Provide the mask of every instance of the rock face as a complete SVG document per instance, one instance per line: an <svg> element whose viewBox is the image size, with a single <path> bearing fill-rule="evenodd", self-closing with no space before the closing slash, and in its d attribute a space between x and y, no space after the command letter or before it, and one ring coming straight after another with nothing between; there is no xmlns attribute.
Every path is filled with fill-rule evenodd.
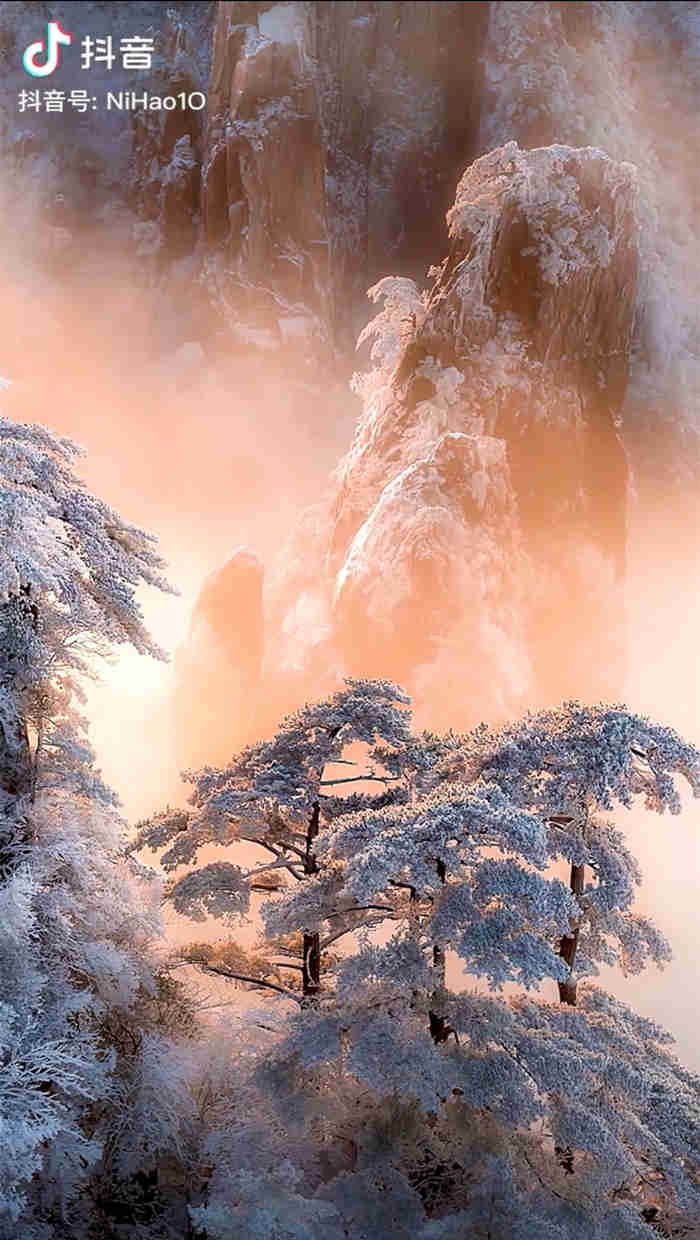
<svg viewBox="0 0 700 1240"><path fill-rule="evenodd" d="M257 719L261 727L310 690L319 693L345 675L388 675L405 685L433 723L507 715L533 702L550 703L576 694L617 699L624 691L622 583L626 539L627 465L617 426L626 393L638 278L637 184L633 169L593 149L556 146L524 152L513 141L476 161L462 176L448 219L450 248L422 295L406 277L386 277L370 293L384 307L362 335L372 341L373 369L355 382L365 406L351 448L339 465L330 496L306 515L266 588L265 650Z"/></svg>
<svg viewBox="0 0 700 1240"><path fill-rule="evenodd" d="M148 247L159 265L191 253L208 333L216 330L207 313L226 323L224 347L294 343L327 355L352 345L365 316L364 290L390 270L422 282L427 264L445 249L444 219L463 169L478 157L514 138L524 150L553 143L601 148L614 160L636 164L643 193L642 296L635 326L635 411L641 461L660 449L653 422L660 389L679 388L676 406L693 401L687 356L697 354L698 277L688 259L699 222L700 139L694 121L700 84L700 34L696 5L684 3L573 4L568 0L494 0L490 3L281 2L141 3L138 30L154 37L157 54L150 74L92 67L90 90L146 89L159 94L198 90L207 96L206 109L154 113L66 112L59 127L40 114L6 115L0 122L0 141L24 163L40 150L52 157L51 189L64 194L72 217L101 209L106 195L124 195L154 231ZM38 33L36 5L0 2L0 61L8 90L27 85L20 64L21 48ZM44 5L45 15L117 40L135 29L133 6L66 3ZM66 88L86 81L62 65L54 84ZM667 422L688 421L676 407Z"/></svg>
<svg viewBox="0 0 700 1240"><path fill-rule="evenodd" d="M451 249L429 294L424 320L401 357L393 384L409 398L416 369L426 357L457 365L465 377L465 390L482 390L479 410L487 430L505 440L524 547L547 579L540 602L528 608L528 647L534 660L536 681L547 698L565 696L586 682L588 692L623 693L622 669L607 639L591 662L589 640L609 580L622 580L625 559L628 468L618 429L627 390L637 296L639 234L635 169L617 164L596 150L555 146L523 152L512 142L477 161L462 177L448 219ZM611 602L612 614L606 614L606 632L619 640L620 604Z"/></svg>
<svg viewBox="0 0 700 1240"><path fill-rule="evenodd" d="M334 582L332 606L337 646L347 670L359 675L387 675L411 687L421 703L429 693L434 707L440 708L427 680L449 658L466 672L470 664L479 665L478 682L491 679L491 701L505 707L524 685L511 682L514 665L526 681L527 669L519 647L518 618L514 605L517 588L514 571L519 538L515 503L504 441L488 436L447 430L427 450L427 454L400 472L383 490L350 543Z"/></svg>
<svg viewBox="0 0 700 1240"><path fill-rule="evenodd" d="M203 230L209 247L222 247L239 281L262 284L285 302L300 302L323 319L333 337L355 328L347 313L369 281L385 270L388 261L410 264L415 271L427 260L460 164L475 150L479 77L478 51L486 33L486 4L427 3L413 6L399 3L250 4L222 3L217 6L203 174Z"/></svg>
<svg viewBox="0 0 700 1240"><path fill-rule="evenodd" d="M134 128L131 194L158 227L162 256L191 248L199 263L202 335L213 337L212 321L225 321L221 349L263 347L328 363L348 353L364 320L364 289L392 270L423 284L425 267L446 249L444 219L462 171L478 157L514 139L523 150L555 144L601 149L617 164L631 162L637 170L641 232L632 245L639 271L623 273L619 254L608 287L597 285L603 327L596 333L597 307L589 300L584 311L590 342L580 333L569 385L586 393L585 422L605 427L607 401L617 410L638 499L658 530L668 527L668 508L674 509L673 534L658 536L660 559L674 559L677 546L700 533L689 515L688 489L700 466L698 390L700 279L694 257L700 218L700 137L695 120L700 89L700 30L696 5L684 3L584 4L498 0L490 3L228 3L173 6L163 43L163 80L187 79L207 90L207 111ZM528 358L568 356L565 340L549 338L553 323L562 335L578 328L562 305L583 306L568 281L548 300L544 267L531 297L527 264L521 257L514 287L507 289L504 277L485 303L496 315L507 305L531 337ZM588 470L601 478L594 520L621 532L620 513L604 511L603 490L619 505L619 487L602 479L605 468L619 476L623 463L605 430L587 435ZM580 188L593 211L615 209L592 161ZM526 450L518 456L514 429L509 457L523 512L528 503L522 476L530 469ZM633 315L628 295L621 299L624 322L612 324L615 279L638 289ZM502 223L502 236L522 254L528 222ZM593 411L595 380L585 352L605 361L598 416ZM495 237L491 261L502 271L509 260ZM565 232L565 203L556 217ZM600 333L613 328L614 346Z"/></svg>
<svg viewBox="0 0 700 1240"><path fill-rule="evenodd" d="M591 149L556 147L524 151L512 142L475 162L463 175L448 220L451 248L423 298L399 328L397 358L386 357L370 381L367 412L345 463L334 512L333 563L338 565L334 601L341 646L352 666L357 664L363 627L377 660L406 677L435 657L435 648L446 642L480 684L487 665L530 667L533 684L522 678L519 689L547 701L574 694L582 682L593 695L618 696L623 692L619 586L625 557L627 466L617 427L625 395L637 290L638 238L635 171ZM492 668L493 708L497 707L508 677ZM499 656L488 649L495 626L503 631ZM395 591L400 595L403 620L396 618ZM376 330L386 337L392 314ZM392 288L394 320L402 315ZM396 642L407 659L399 664Z"/></svg>
<svg viewBox="0 0 700 1240"><path fill-rule="evenodd" d="M622 413L624 440L634 475L635 519L645 543L643 575L663 574L683 546L681 575L687 572L688 540L697 541L698 527L689 510L697 506L689 498L690 476L698 477L698 397L700 273L692 257L700 227L700 131L694 120L700 95L700 25L697 4L525 4L508 1L491 5L484 55L486 68L480 130L480 150L487 150L512 137L524 148L556 143L599 146L614 160L635 164L640 192L639 285L631 347L629 386ZM658 560L652 569L649 559L651 544L658 542Z"/></svg>
<svg viewBox="0 0 700 1240"><path fill-rule="evenodd" d="M102 208L106 198L125 201L154 229L144 253L158 268L193 254L210 303L229 328L228 346L236 339L233 322L246 325L245 343L271 347L293 336L307 345L319 336L325 356L355 343L367 285L396 263L415 277L438 248L443 221L460 170L477 152L482 67L478 56L487 34L488 4L432 3L141 3L137 8L106 3L45 5L38 21L36 5L0 2L0 65L9 91L28 86L21 67L21 49L42 34L44 20L60 20L77 36L112 37L115 49L123 36L136 33L154 38L153 70L132 72L97 64L81 75L79 46L71 47L51 83L66 92L87 84L99 103L84 116L66 105L59 130L45 115L29 111L0 119L0 144L20 163L42 154L45 210L55 226L55 195L64 196L74 226ZM105 91L171 95L202 91L206 108L106 110Z"/></svg>
<svg viewBox="0 0 700 1240"><path fill-rule="evenodd" d="M304 63L301 10L295 5L262 6L225 3L217 6L210 98L210 114L203 171L204 236L211 246L222 245L244 280L270 288L287 302L318 306L323 284L325 227L322 161L312 79Z"/></svg>
<svg viewBox="0 0 700 1240"><path fill-rule="evenodd" d="M84 224L96 212L133 194L143 215L161 214L172 217L166 174L179 139L187 134L191 140L197 170L194 202L184 203L179 228L184 228L198 206L203 111L180 108L156 112L106 107L106 93L134 92L164 95L184 90L206 91L210 62L213 5L189 0L171 2L145 0L136 6L94 2L32 3L1 1L0 6L0 67L10 103L0 120L0 139L5 165L16 163L25 172L32 161L42 156L44 166L35 173L48 215L56 212L55 193L59 193L69 225ZM22 70L22 51L28 44L45 36L45 22L54 20L73 34L73 44L64 51L58 69L47 79L32 82ZM63 91L61 114L57 119L42 109L19 109L19 91L39 85ZM125 68L120 54L121 40L136 35L153 40L151 69ZM87 69L82 67L82 40L86 35L97 41L111 39L112 63L96 57ZM69 103L70 92L80 88L96 103L83 112ZM190 231L188 243L190 250L196 236Z"/></svg>
<svg viewBox="0 0 700 1240"><path fill-rule="evenodd" d="M445 249L444 219L461 173L474 159L514 138L524 150L554 143L601 148L614 160L637 165L644 199L643 279L648 283L636 327L636 355L657 354L670 292L675 314L684 314L698 288L684 255L698 223L700 141L694 121L700 84L700 40L695 5L663 2L620 6L615 0L596 5L502 0L490 3L289 3L175 4L164 15L162 79L175 84L181 77L207 91L207 112L174 115L134 129L131 185L134 198L171 235L163 183L176 141L188 133L196 166L191 197L184 203L192 245L200 246L211 294L275 336L281 336L280 320L308 317L333 345L351 346L364 317L364 290L390 270L422 281L426 265Z"/></svg>

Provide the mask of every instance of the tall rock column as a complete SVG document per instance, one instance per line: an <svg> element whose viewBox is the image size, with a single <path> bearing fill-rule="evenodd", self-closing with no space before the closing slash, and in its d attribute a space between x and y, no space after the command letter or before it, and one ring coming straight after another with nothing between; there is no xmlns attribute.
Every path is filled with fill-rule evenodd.
<svg viewBox="0 0 700 1240"><path fill-rule="evenodd" d="M522 685L524 700L553 701L566 697L620 697L624 690L624 620L621 584L625 559L627 466L617 427L626 388L636 301L638 232L634 170L591 148L550 147L523 152L513 141L476 161L463 175L448 220L450 249L423 298L404 296L406 309L397 349L376 373L353 448L340 469L331 560L337 566L336 617L341 642L354 667L363 648L360 615L379 617L375 632L365 636L390 673L404 645L387 619L405 563L403 551L435 505L434 488L414 495L394 519L396 494L410 486L416 470L445 455L445 435L470 437L462 467L451 469L437 496L442 536L426 531L417 567L403 587L413 613L414 666L437 659L437 647L448 644L459 667L481 687L488 631L495 625L510 635L498 658L489 657L489 692L476 694L487 708L498 708L493 677L507 679L514 646L528 658L532 680ZM508 502L496 519L488 500L497 477ZM460 537L444 538L448 517L456 526L470 531L469 560ZM438 588L434 576L442 563L451 563L451 583ZM459 614L445 627L447 614L458 603ZM385 280L387 300L398 291ZM464 589L455 590L456 575L464 578ZM483 588L497 575L500 588ZM387 628L385 648L376 639ZM491 553L482 541L490 530Z"/></svg>

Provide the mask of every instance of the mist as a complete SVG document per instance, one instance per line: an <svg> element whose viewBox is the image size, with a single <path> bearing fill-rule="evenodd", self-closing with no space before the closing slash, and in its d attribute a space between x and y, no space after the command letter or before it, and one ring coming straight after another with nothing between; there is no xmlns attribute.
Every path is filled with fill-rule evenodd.
<svg viewBox="0 0 700 1240"><path fill-rule="evenodd" d="M346 356L326 381L293 343L273 353L238 342L234 350L221 343L201 289L196 263L186 258L154 270L134 212L113 206L57 227L44 210L45 169L30 160L21 181L3 187L3 231L0 237L0 372L13 382L5 407L11 418L42 423L84 446L83 476L88 487L137 525L156 533L178 596L142 595L145 622L172 662L157 663L123 651L86 692L90 731L105 778L117 790L130 823L188 794L178 775L182 764L225 761L246 735L240 684L205 629L193 635L193 616L205 582L224 568L236 548L248 547L266 567L274 564L305 509L329 491L333 470L348 449L361 404L346 385L356 359ZM698 159L683 137L696 132L698 56L686 39L680 68L666 47L633 66L628 61L623 17L609 49L619 107L610 115L610 80L597 77L595 46L587 50L591 100L599 93L598 109L583 118L590 141L639 168L642 205L641 360L630 385L622 423L632 452L625 595L626 705L674 727L688 739L700 744L700 698L697 479L691 468L698 403ZM696 812L689 803L680 819L666 821L639 811L618 816L646 876L638 906L654 917L675 948L676 960L662 976L602 979L614 992L672 1028L684 1061L699 1066L698 997L689 981L697 972L700 849ZM448 651L441 654L440 720L418 700L419 724L464 729L479 720L479 693L462 682ZM199 641L202 675L191 679L188 699L177 707L191 723L190 751L178 746L174 704L184 649ZM281 710L318 695L317 680L301 676L294 681L293 697L268 703L266 727ZM669 108L660 116L654 103L671 79L673 136L667 137ZM556 646L557 614L554 607L537 639ZM674 455L681 457L680 480L669 479ZM541 704L524 690L523 710ZM172 934L186 934L178 919L171 919Z"/></svg>

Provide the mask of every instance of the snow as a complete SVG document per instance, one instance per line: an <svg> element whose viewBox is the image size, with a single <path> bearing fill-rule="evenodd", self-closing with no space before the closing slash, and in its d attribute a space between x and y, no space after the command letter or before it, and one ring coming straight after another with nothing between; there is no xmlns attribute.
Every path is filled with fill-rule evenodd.
<svg viewBox="0 0 700 1240"><path fill-rule="evenodd" d="M279 3L258 14L257 18L259 31L263 38L272 42L289 45L298 43L302 24L302 17L299 10L300 6L296 3Z"/></svg>

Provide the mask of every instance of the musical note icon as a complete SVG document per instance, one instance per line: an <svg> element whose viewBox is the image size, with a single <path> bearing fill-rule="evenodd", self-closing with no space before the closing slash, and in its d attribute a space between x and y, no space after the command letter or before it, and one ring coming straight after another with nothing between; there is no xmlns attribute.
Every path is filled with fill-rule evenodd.
<svg viewBox="0 0 700 1240"><path fill-rule="evenodd" d="M38 41L29 45L25 50L22 58L25 71L35 77L47 76L53 73L59 64L59 46L72 44L72 35L62 30L59 22L48 22L47 27L47 35L46 44L42 41ZM45 53L46 61L42 64L36 62Z"/></svg>

